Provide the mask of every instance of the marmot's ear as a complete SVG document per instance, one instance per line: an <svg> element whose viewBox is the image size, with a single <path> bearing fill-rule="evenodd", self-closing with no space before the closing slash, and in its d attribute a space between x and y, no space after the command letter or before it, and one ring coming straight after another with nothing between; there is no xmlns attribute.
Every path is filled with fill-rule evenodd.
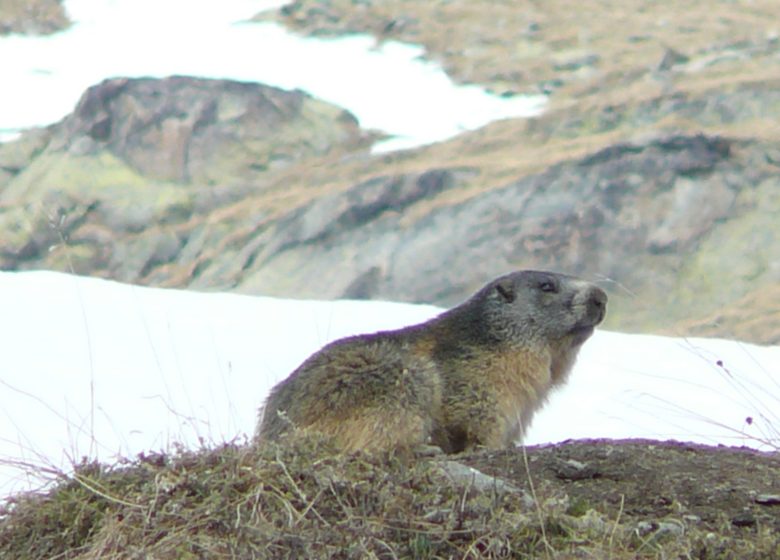
<svg viewBox="0 0 780 560"><path fill-rule="evenodd" d="M508 304L514 301L516 297L514 282L510 279L502 279L497 282L495 286L497 291Z"/></svg>

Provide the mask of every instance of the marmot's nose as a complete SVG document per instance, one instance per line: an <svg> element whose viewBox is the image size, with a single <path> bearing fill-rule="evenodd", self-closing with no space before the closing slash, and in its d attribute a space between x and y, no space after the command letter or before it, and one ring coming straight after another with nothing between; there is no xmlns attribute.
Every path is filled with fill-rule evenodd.
<svg viewBox="0 0 780 560"><path fill-rule="evenodd" d="M604 319L606 312L606 306L608 299L607 294L599 287L594 286L590 288L588 295L588 314L594 319L596 323L600 323Z"/></svg>

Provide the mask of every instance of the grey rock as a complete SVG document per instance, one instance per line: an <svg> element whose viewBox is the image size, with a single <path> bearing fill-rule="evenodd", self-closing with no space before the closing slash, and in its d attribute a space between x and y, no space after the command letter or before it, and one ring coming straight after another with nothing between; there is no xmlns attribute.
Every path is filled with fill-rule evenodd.
<svg viewBox="0 0 780 560"><path fill-rule="evenodd" d="M305 297L336 297L373 266L384 270L374 297L453 305L489 277L517 267L553 268L591 277L598 275L625 280L637 280L637 265L623 256L645 251L660 223L673 213L662 198L666 192L673 203L675 188L702 193L704 178L729 161L730 142L721 138L671 137L641 145L617 145L575 162L569 162L453 205L439 205L401 227L399 211L420 200L419 176L361 184L344 193L330 195L278 222L262 236L266 239L239 285L244 290L275 294L300 293ZM720 218L734 196L725 185L722 200L693 227L682 218L668 218L667 232L678 225L689 230L676 245L679 250L690 245ZM698 207L691 203L680 203L679 215ZM340 263L337 276L332 274L327 263ZM677 184L680 174L688 178L688 186ZM326 282L314 284L310 281L316 277ZM434 185L458 184L438 182Z"/></svg>
<svg viewBox="0 0 780 560"><path fill-rule="evenodd" d="M294 152L323 153L340 142L360 143L364 140L355 119L339 109L314 100L302 91L287 91L258 84L175 76L164 80L119 78L107 80L87 90L71 115L64 120L57 138L58 145L76 155L106 148L147 178L180 182L222 182L231 176L249 173L258 166L266 168L283 159L282 154ZM330 115L332 121L341 121L339 126L332 126L329 133L316 125L317 111Z"/></svg>
<svg viewBox="0 0 780 560"><path fill-rule="evenodd" d="M682 536L685 531L685 527L682 522L675 520L667 519L669 520L657 521L640 521L637 525L637 531L640 535L644 536L652 534L652 538L658 538L666 536Z"/></svg>
<svg viewBox="0 0 780 560"><path fill-rule="evenodd" d="M756 503L767 506L775 506L780 505L780 495L774 494L759 494L755 499Z"/></svg>
<svg viewBox="0 0 780 560"><path fill-rule="evenodd" d="M756 525L756 519L754 515L749 511L745 511L738 514L731 518L731 523L738 527L751 527Z"/></svg>
<svg viewBox="0 0 780 560"><path fill-rule="evenodd" d="M674 66L684 64L689 61L689 57L673 48L667 47L664 51L663 57L658 64L657 69L662 71L671 70Z"/></svg>
<svg viewBox="0 0 780 560"><path fill-rule="evenodd" d="M601 476L600 472L592 466L573 459L557 462L552 468L558 478L566 480L579 480L592 479Z"/></svg>
<svg viewBox="0 0 780 560"><path fill-rule="evenodd" d="M446 460L438 463L441 469L442 474L449 479L452 483L456 485L474 489L480 492L492 492L503 493L507 492L520 494L526 507L532 507L535 503L532 497L523 490L500 478L487 475L476 469L468 466L456 461Z"/></svg>

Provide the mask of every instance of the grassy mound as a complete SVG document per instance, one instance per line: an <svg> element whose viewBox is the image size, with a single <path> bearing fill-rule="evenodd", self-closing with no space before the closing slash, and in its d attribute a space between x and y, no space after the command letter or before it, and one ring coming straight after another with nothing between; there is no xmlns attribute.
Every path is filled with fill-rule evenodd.
<svg viewBox="0 0 780 560"><path fill-rule="evenodd" d="M93 463L79 465L74 474L47 492L21 495L9 500L0 512L0 558L106 558L421 558L769 558L780 551L777 533L768 528L752 530L737 538L723 538L709 531L658 526L651 533L639 529L631 515L600 511L596 505L556 492L547 492L531 505L525 492L474 484L467 476L455 480L442 469L444 458L408 461L397 458L343 457L331 455L321 442L311 441L292 447L262 450L229 444L216 449L140 456L132 462L111 467ZM480 454L471 457L480 464L496 460L505 465L508 455ZM512 452L516 468L528 464L521 453Z"/></svg>

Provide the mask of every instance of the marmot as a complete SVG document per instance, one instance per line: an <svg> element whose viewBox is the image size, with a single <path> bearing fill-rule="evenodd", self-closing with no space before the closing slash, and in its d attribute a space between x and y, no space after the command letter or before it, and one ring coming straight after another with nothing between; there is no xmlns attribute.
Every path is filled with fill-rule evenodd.
<svg viewBox="0 0 780 560"><path fill-rule="evenodd" d="M518 441L552 388L565 382L579 350L605 316L607 296L601 288L574 277L543 271L519 271L497 278L461 304L424 323L399 329L349 337L332 342L308 358L286 379L273 388L262 411L257 430L257 442L280 440L285 436L315 431L328 436L343 451L411 451L433 445L450 454L482 447L494 449L506 447Z"/></svg>

